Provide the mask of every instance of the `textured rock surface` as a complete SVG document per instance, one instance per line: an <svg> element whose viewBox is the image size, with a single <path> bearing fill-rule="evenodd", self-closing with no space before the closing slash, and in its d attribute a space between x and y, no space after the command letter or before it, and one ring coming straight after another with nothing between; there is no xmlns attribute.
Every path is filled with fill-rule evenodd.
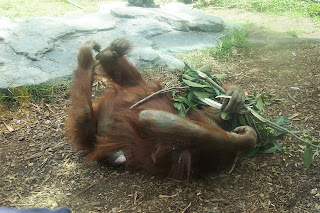
<svg viewBox="0 0 320 213"><path fill-rule="evenodd" d="M123 37L131 41L134 49L127 55L131 62L141 70L160 66L170 69L182 69L184 64L173 56L179 52L200 49L206 47L214 47L217 43L216 38L222 34L226 26L222 19L214 16L205 15L181 3L172 3L159 8L128 7L126 2L114 2L103 5L98 13L87 14L68 17L39 17L22 20L12 20L0 17L0 35L3 39L0 43L0 88L13 87L29 84L36 84L61 77L70 76L76 65L76 57L80 46L87 40L97 40L103 48L116 38Z"/></svg>

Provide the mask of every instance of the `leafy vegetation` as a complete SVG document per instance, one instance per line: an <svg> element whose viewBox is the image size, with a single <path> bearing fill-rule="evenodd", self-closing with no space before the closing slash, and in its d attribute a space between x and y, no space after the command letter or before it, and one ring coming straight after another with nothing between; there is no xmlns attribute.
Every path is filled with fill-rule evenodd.
<svg viewBox="0 0 320 213"><path fill-rule="evenodd" d="M282 117L275 119L274 122L264 122L260 117L259 113L262 109L264 104L270 104L271 101L279 101L279 99L275 99L271 100L271 96L254 92L254 95L248 95L245 102L247 110L237 115L230 116L226 113L221 113L221 118L229 121L233 129L239 126L251 126L257 132L258 138L258 142L256 148L246 155L249 157L253 156L258 153L272 153L278 150L281 151L282 149L281 145L276 140L277 137L284 133L289 133L300 141L306 144L304 150L304 164L308 169L312 163L313 153L311 146L317 147L318 149L319 142L315 140L309 141L301 139L288 130L291 127L287 124L291 121L288 118ZM220 79L224 77L224 75L211 75L203 69L207 67L198 68L194 67L192 68L186 65L185 70L178 78L182 85L183 86L188 86L188 88L182 92L178 93L174 91L172 95L174 102L174 106L178 111L179 115L184 116L191 109L199 109L203 106L210 106L220 108L222 101L221 97L222 91L221 86L219 86Z"/></svg>
<svg viewBox="0 0 320 213"><path fill-rule="evenodd" d="M103 0L77 0L76 3L82 6L84 9L78 8L66 0L48 0L44 1L40 0L34 0L30 1L26 0L0 0L0 14L5 17L12 18L22 18L40 16L59 16L71 13L93 12L98 10L100 3L109 1ZM197 0L199 1L194 1L198 7L214 6L241 8L252 11L282 15L287 15L311 17L320 17L320 4L316 2L297 0L253 0ZM180 0L155 0L156 4L165 4L171 2L178 1Z"/></svg>
<svg viewBox="0 0 320 213"><path fill-rule="evenodd" d="M208 103L204 101L207 98L222 104L223 99L218 96L222 95L219 89L198 74L198 69L194 67L192 68L187 65L186 64L185 71L179 76L179 80L183 86L189 86L189 88L182 93L178 93L174 92L172 94L174 102L174 106L178 111L179 115L185 116L190 108L194 109L198 109L204 106L208 106ZM277 143L275 137L280 135L280 133L270 128L259 122L247 113L231 116L225 113L221 114L222 119L226 120L230 120L233 129L239 126L247 125L253 127L257 131L259 143L257 149L255 149L253 155L256 153L261 152L268 150L267 152L273 152L279 149L281 150L281 146ZM252 107L258 114L262 109L264 102L269 101L268 96L263 94L257 94L255 91L254 95L248 96L246 101L246 105ZM206 74L211 80L220 85L220 80L226 76L224 75L211 75L205 71L200 71ZM286 122L278 120L280 125L284 125ZM277 149L271 150L269 149L274 147Z"/></svg>
<svg viewBox="0 0 320 213"><path fill-rule="evenodd" d="M50 84L46 83L44 83L37 85L29 85L13 88L2 89L0 92L0 103L5 103L16 102L20 103L31 102L41 102L50 103L54 101L58 94L69 89L71 84L70 81L63 84L59 83Z"/></svg>
<svg viewBox="0 0 320 213"><path fill-rule="evenodd" d="M214 59L225 60L237 54L242 51L248 51L250 48L250 44L247 42L246 37L248 30L251 26L244 26L244 27L233 30L230 34L221 36L218 42L218 46L211 48L206 48L202 50L198 51L192 51L180 54L176 57L184 61L185 61L189 64L192 64L199 67L205 64L210 66Z"/></svg>
<svg viewBox="0 0 320 213"><path fill-rule="evenodd" d="M234 54L234 52L239 50L243 50L247 51L250 47L249 44L246 39L247 29L248 28L242 28L240 29L234 29L230 34L223 36L220 40L217 48L213 48L209 49L208 50L213 57L217 59L222 59L230 57Z"/></svg>
<svg viewBox="0 0 320 213"><path fill-rule="evenodd" d="M39 0L31 0L33 1L25 0L0 0L0 14L5 17L12 18L22 18L40 16L59 16L64 15L68 13L74 13L93 12L98 10L99 3L103 1L100 0L76 0L77 4L82 5L84 9L78 8L70 3L66 0L45 0L47 1Z"/></svg>
<svg viewBox="0 0 320 213"><path fill-rule="evenodd" d="M252 11L281 15L303 16L308 17L313 17L320 18L320 3L310 1L294 0L240 0L199 0L197 2L198 6L219 6L237 8L241 8Z"/></svg>

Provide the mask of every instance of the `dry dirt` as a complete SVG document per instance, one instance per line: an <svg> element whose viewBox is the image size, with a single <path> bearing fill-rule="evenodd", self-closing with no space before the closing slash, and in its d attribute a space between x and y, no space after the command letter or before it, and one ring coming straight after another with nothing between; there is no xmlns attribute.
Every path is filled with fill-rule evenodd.
<svg viewBox="0 0 320 213"><path fill-rule="evenodd" d="M67 206L74 212L219 212L289 212L320 212L320 163L319 156L315 155L311 168L307 169L303 165L301 144L287 136L278 141L288 151L269 154L260 154L251 158L241 157L230 175L227 171L216 172L203 177L192 177L187 181L179 181L162 177L156 177L146 173L122 168L114 168L96 163L87 163L83 157L83 153L74 149L66 143L65 130L66 109L70 104L67 91L57 94L57 99L53 104L24 103L19 107L1 108L0 123L0 206L9 206L19 208L42 207L55 208L61 206ZM227 82L234 82L241 85L249 94L255 90L262 91L285 100L279 104L264 107L263 114L269 117L293 117L291 125L294 130L307 130L309 136L319 140L320 136L319 114L320 104L320 45L313 44L257 47L247 52L239 52L232 58L226 61L214 61L213 73L228 73ZM167 83L174 76L167 72L150 75ZM289 87L299 87L299 90L291 91ZM294 100L288 97L289 92Z"/></svg>

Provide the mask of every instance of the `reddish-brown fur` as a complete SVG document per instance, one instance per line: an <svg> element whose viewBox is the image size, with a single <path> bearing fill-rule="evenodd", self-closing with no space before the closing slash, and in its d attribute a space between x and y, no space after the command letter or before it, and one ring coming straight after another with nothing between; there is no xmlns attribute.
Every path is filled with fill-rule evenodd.
<svg viewBox="0 0 320 213"><path fill-rule="evenodd" d="M80 49L78 60L78 66L74 72L74 82L71 92L71 98L72 104L69 112L68 127L68 132L72 143L79 148L87 151L88 159L102 161L107 160L119 150L123 151L127 160L125 165L136 168L149 171L155 174L166 174L178 178L188 175L192 172L201 172L231 166L238 152L248 151L255 146L256 138L255 132L248 127L243 127L237 134L225 131L215 124L221 122L219 112L210 108L204 108L204 110L190 110L185 118L177 116L177 111L173 106L173 101L169 94L163 94L157 95L135 108L129 109L134 103L161 89L160 85L148 86L137 69L127 61L124 55L128 47L126 41L119 39L97 56L101 64L101 69L113 83L113 89L102 96L93 104L91 98L93 75L92 70L96 61L92 56L91 50L96 43L88 42ZM178 120L178 123L171 122L161 118L167 117ZM160 119L152 119L148 113L152 115L159 115Z"/></svg>

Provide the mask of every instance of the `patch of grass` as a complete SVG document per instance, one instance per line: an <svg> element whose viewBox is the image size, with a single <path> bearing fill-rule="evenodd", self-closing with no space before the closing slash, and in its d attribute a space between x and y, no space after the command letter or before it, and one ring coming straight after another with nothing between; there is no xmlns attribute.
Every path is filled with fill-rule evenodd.
<svg viewBox="0 0 320 213"><path fill-rule="evenodd" d="M218 47L210 50L210 51L214 58L218 59L222 59L227 58L232 56L236 50L237 49L241 49L247 51L249 48L249 44L246 40L247 28L242 28L244 29L234 29L232 33L221 38Z"/></svg>
<svg viewBox="0 0 320 213"><path fill-rule="evenodd" d="M41 16L61 16L72 12L73 14L87 12L93 12L98 10L99 4L107 1L97 0L80 0L74 1L78 4L85 8L81 9L68 2L67 0L31 0L33 1L27 0L0 0L0 12L1 16L2 16L14 19L15 18L23 18Z"/></svg>
<svg viewBox="0 0 320 213"><path fill-rule="evenodd" d="M210 65L213 63L213 59L223 60L227 59L231 57L239 51L246 51L250 49L250 44L246 41L246 37L249 27L244 27L240 29L234 29L233 32L228 35L221 37L218 47L211 48L207 48L199 51L194 51L183 53L177 56L176 57L188 64L192 64L198 67L205 65L203 64Z"/></svg>
<svg viewBox="0 0 320 213"><path fill-rule="evenodd" d="M55 83L51 84L47 83L42 83L38 85L29 85L13 88L2 89L0 92L0 103L10 103L15 102L20 103L37 102L52 103L58 96L62 94L63 91L66 91L70 89L71 85L71 81L68 81L63 84L59 82L60 83Z"/></svg>
<svg viewBox="0 0 320 213"><path fill-rule="evenodd" d="M209 6L207 5L216 6L230 7L237 8L241 8L252 11L268 13L280 15L291 15L296 16L315 17L320 18L320 4L316 2L296 0L200 0L196 3L200 6Z"/></svg>
<svg viewBox="0 0 320 213"><path fill-rule="evenodd" d="M187 63L188 64L192 64L198 67L200 67L205 64L210 65L212 62L213 57L212 56L210 52L211 47L206 49L198 51L191 51L182 53L176 56L179 59Z"/></svg>
<svg viewBox="0 0 320 213"><path fill-rule="evenodd" d="M299 30L300 29L293 30L293 29L291 30L287 30L286 34L287 33L289 36L295 37L299 37L299 34L304 33L311 33L314 31L308 30L310 31L301 29Z"/></svg>

